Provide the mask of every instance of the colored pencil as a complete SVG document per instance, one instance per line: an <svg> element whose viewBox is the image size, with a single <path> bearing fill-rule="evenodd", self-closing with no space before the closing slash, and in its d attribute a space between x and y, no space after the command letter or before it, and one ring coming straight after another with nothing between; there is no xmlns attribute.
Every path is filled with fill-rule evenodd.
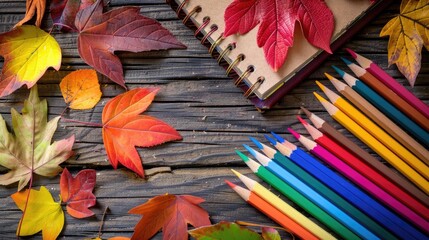
<svg viewBox="0 0 429 240"><path fill-rule="evenodd" d="M332 117L351 132L362 141L366 144L383 158L419 187L427 194L429 194L429 182L412 168L406 164L398 157L391 151L359 125L356 123L345 114L325 99L318 94L314 92L314 94L324 107L331 116Z"/></svg>
<svg viewBox="0 0 429 240"><path fill-rule="evenodd" d="M382 83L370 73L361 67L355 64L344 58L341 58L353 72L357 77L363 81L387 100L394 105L417 123L423 128L429 131L429 118L425 117L422 113L418 111L411 105L400 97L388 87Z"/></svg>
<svg viewBox="0 0 429 240"><path fill-rule="evenodd" d="M321 146L340 159L365 177L373 183L398 200L416 213L427 220L429 217L429 209L422 204L400 188L385 178L380 174L376 171L364 163L358 158L354 155L350 153L340 145L309 124L304 120L302 118L298 117L301 122L310 134L313 139Z"/></svg>
<svg viewBox="0 0 429 240"><path fill-rule="evenodd" d="M323 160L331 166L357 184L362 188L369 192L380 201L387 205L403 216L405 217L429 233L429 222L414 212L377 186L352 168L343 162L334 155L321 146L315 142L301 135L294 131L290 128L287 128L308 150L319 158Z"/></svg>
<svg viewBox="0 0 429 240"><path fill-rule="evenodd" d="M354 233L320 208L282 180L255 161L242 153L236 149L236 152L242 159L251 170L259 177L276 189L311 215L323 224L343 238L346 239L352 239L359 240L360 238Z"/></svg>
<svg viewBox="0 0 429 240"><path fill-rule="evenodd" d="M310 236L310 238L323 239L337 239L325 230L315 223L284 201L271 192L263 186L257 182L234 170L232 170L235 175L243 182L250 191L256 194L272 206L274 207L287 216L299 226L294 228L293 225L286 226L294 233L304 239Z"/></svg>
<svg viewBox="0 0 429 240"><path fill-rule="evenodd" d="M230 182L226 180L226 183L241 197L248 203L250 204L283 227L294 233L303 239L308 239L317 240L319 239L310 232L298 224L286 215L260 197L256 194L248 190Z"/></svg>
<svg viewBox="0 0 429 240"><path fill-rule="evenodd" d="M371 217L377 220L381 224L394 233L402 239L420 239L425 238L425 234L421 232L412 225L372 198L368 196L368 194L350 182L346 180L336 172L332 170L295 145L285 140L278 135L272 133L275 138L282 143L277 143L273 140L269 141L281 152L287 156L293 161L342 196Z"/></svg>
<svg viewBox="0 0 429 240"><path fill-rule="evenodd" d="M350 87L337 79L326 73L325 74L337 90L358 108L367 116L375 122L393 137L412 152L420 159L429 165L429 151L403 130L391 120L387 117L375 107L356 92Z"/></svg>
<svg viewBox="0 0 429 240"><path fill-rule="evenodd" d="M350 55L357 61L359 65L373 75L377 79L385 85L387 86L399 96L423 114L427 118L429 118L429 106L419 99L411 92L409 91L397 81L371 60L360 55L350 49L346 48Z"/></svg>
<svg viewBox="0 0 429 240"><path fill-rule="evenodd" d="M371 218L354 206L328 187L322 183L306 171L279 152L267 146L253 138L251 139L257 146L261 151L262 150L267 157L272 159L285 169L293 174L309 186L334 204L341 209L342 209L364 226L381 238L395 239L396 237L386 230ZM372 209L367 212L373 212L372 216L376 216L376 220L381 223L385 218L377 216L377 212ZM329 186L335 188L340 187L335 182ZM256 152L255 158L260 158L260 153ZM351 193L346 193L349 195L354 195ZM355 202L360 203L360 199Z"/></svg>
<svg viewBox="0 0 429 240"><path fill-rule="evenodd" d="M381 128L353 106L341 97L325 86L318 81L316 81L317 84L329 99L331 103L347 115L369 133L377 139L382 143L400 158L427 179L429 179L429 167L383 130Z"/></svg>
<svg viewBox="0 0 429 240"><path fill-rule="evenodd" d="M337 72L353 90L354 90L375 106L387 116L416 138L416 139L427 147L429 147L429 133L427 132L403 113L364 83L358 79L336 67L334 65L333 67Z"/></svg>
<svg viewBox="0 0 429 240"><path fill-rule="evenodd" d="M339 144L343 146L351 152L357 156L386 177L419 200L419 201L429 207L429 196L423 192L413 184L409 182L401 176L382 163L377 159L367 152L361 148L355 143L348 138L343 135L327 122L315 114L304 108L301 108L317 129L326 134L333 139Z"/></svg>
<svg viewBox="0 0 429 240"><path fill-rule="evenodd" d="M270 171L292 187L303 195L324 210L329 214L351 230L356 234L363 238L368 239L378 239L375 235L342 210L340 209L329 201L306 184L301 181L288 171L279 166L279 165L270 159L266 157L264 158L256 158L260 163ZM247 145L243 144L244 147L254 156L256 156L256 151ZM265 156L260 154L259 156Z"/></svg>

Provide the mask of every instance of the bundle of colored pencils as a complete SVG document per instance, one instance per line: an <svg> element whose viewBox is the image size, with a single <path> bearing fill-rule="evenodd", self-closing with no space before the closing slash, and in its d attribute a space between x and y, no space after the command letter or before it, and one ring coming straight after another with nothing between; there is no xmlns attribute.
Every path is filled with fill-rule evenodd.
<svg viewBox="0 0 429 240"><path fill-rule="evenodd" d="M342 82L330 75L326 75L336 89L346 100L318 81L316 82L329 100L314 92L316 97L332 117L402 174L398 174L338 131L326 121L306 109L301 108L313 125L297 116L313 140L308 138L289 128L289 131L312 155L275 133L264 136L276 149L270 147L253 138L250 139L262 153L244 144L247 150L258 162L239 151L237 153L255 174L320 222L320 226L309 219L257 182L233 170L248 189L243 188L230 182L227 183L243 198L282 226L303 239L336 239L335 235L345 239L429 239L429 150L429 107L391 77L373 62L348 49L348 51L361 66L343 59L358 79L336 67L334 68L347 84Z"/></svg>

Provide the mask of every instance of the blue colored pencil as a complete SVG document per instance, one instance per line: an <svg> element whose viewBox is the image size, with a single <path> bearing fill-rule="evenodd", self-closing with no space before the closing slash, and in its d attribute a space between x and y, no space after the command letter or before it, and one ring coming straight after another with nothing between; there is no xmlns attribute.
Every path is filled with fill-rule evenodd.
<svg viewBox="0 0 429 240"><path fill-rule="evenodd" d="M257 159L260 163L270 171L303 195L324 210L329 214L355 233L359 236L365 239L379 239L379 238L355 220L342 210L333 204L310 187L297 178L292 174L281 167L275 162L268 158L262 159L258 156L256 151L247 145L243 144L243 145L255 158L259 157L261 159Z"/></svg>
<svg viewBox="0 0 429 240"><path fill-rule="evenodd" d="M419 230L401 218L381 204L369 196L363 191L341 176L327 167L300 148L284 139L280 136L272 132L278 143L274 139L268 138L269 141L281 152L290 158L295 163L300 166L339 194L367 214L375 219L381 224L402 239L428 239L428 237Z"/></svg>
<svg viewBox="0 0 429 240"><path fill-rule="evenodd" d="M357 92L368 101L372 103L376 107L387 116L416 138L416 139L427 147L429 147L429 133L413 121L407 116L390 103L360 80L345 72L335 66L332 66L351 88Z"/></svg>

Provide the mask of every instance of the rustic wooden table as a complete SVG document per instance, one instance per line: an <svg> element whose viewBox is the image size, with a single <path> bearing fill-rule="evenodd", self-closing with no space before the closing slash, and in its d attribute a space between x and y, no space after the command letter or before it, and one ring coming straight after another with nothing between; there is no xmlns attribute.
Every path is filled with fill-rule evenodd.
<svg viewBox="0 0 429 240"><path fill-rule="evenodd" d="M132 172L123 168L114 171L107 159L101 136L101 128L60 122L54 140L75 134L76 140L73 150L77 154L63 164L74 174L83 169L97 169L97 183L94 191L97 198L97 205L92 209L97 215L87 219L76 219L66 214L65 226L59 238L79 239L96 237L104 207L109 206L103 228L103 238L118 236L130 236L140 216L127 214L128 210L159 194L190 194L207 199L202 205L210 214L212 223L217 223L222 220L231 221L240 220L264 224L275 225L272 221L246 203L224 183L224 179L239 182L229 169L235 169L257 180L235 153L235 149L243 150L242 143L251 144L249 137L254 137L264 142L263 134L275 131L295 143L292 136L286 133L286 128L290 126L302 133L307 134L295 116L300 113L300 106L304 106L318 114L349 136L350 134L330 118L313 96L312 91L319 91L313 80L320 80L329 87L330 85L322 73L327 72L337 76L331 68L332 64L346 67L338 57L347 55L342 49L335 53L306 80L300 84L273 109L263 114L259 112L242 96L242 92L234 86L230 78L225 76L225 72L193 36L192 32L181 23L168 5L162 0L110 0L109 8L127 5L140 6L142 15L157 19L186 45L188 49L137 53L118 53L124 66L126 83L129 88L154 86L162 88L146 113L163 120L175 127L183 137L183 141L171 142L155 147L138 149L144 165L146 178L142 179ZM40 97L48 100L50 119L61 114L65 106L58 84L61 78L75 69L89 68L78 55L75 33L53 34L61 46L63 55L61 71L48 70L38 84ZM387 38L378 37L382 26L399 11L399 3L395 3L368 25L345 46L376 61L403 84L409 86L394 66L387 68ZM0 187L0 239L14 239L21 212L9 196L17 191L16 185ZM107 101L125 90L102 77L101 81L103 97L94 109L86 111L67 111L64 117L86 121L100 123L102 110ZM0 0L0 32L6 32L23 17L25 10L25 0ZM10 95L0 99L0 113L10 126L10 108L16 108L19 112L30 91L24 87ZM429 103L429 53L423 49L422 67L415 86L412 90L418 97ZM59 177L49 178L36 177L34 187L46 186L57 201L59 192ZM49 29L53 24L47 13L42 28ZM0 173L6 173L6 169L0 167ZM161 234L157 234L155 239L161 239ZM41 233L33 238L40 239ZM4 64L1 58L0 67Z"/></svg>

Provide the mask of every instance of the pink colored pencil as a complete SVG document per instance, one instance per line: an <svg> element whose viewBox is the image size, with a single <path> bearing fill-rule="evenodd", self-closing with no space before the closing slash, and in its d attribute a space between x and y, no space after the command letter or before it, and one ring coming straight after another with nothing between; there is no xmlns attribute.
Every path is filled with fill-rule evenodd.
<svg viewBox="0 0 429 240"><path fill-rule="evenodd" d="M376 185L398 200L418 214L427 220L429 220L429 209L422 204L416 199L400 188L392 182L388 180L378 172L366 164L359 158L349 152L343 147L330 138L308 123L303 119L297 115L298 118L310 134L313 139L320 145L343 161Z"/></svg>
<svg viewBox="0 0 429 240"><path fill-rule="evenodd" d="M343 162L338 158L327 150L313 141L299 134L292 129L288 128L289 131L312 153L324 161L329 164L344 175L370 193L379 200L389 206L394 210L411 221L418 226L425 232L429 233L429 222L424 219L380 188L349 166Z"/></svg>
<svg viewBox="0 0 429 240"><path fill-rule="evenodd" d="M399 96L406 101L415 108L417 109L429 119L429 106L419 99L393 78L371 60L366 58L347 48L346 49L353 58L358 62L361 67L365 69L378 79L382 83L387 86Z"/></svg>

